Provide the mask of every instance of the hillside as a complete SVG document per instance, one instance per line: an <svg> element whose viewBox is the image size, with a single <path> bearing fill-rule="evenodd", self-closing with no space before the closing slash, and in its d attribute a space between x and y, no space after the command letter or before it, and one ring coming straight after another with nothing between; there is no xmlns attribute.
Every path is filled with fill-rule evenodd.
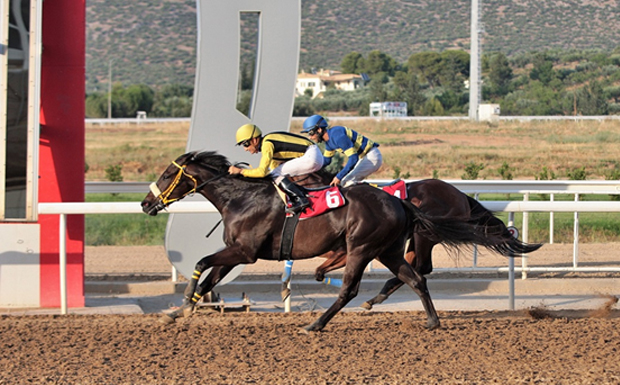
<svg viewBox="0 0 620 385"><path fill-rule="evenodd" d="M365 55L372 50L381 50L402 63L413 53L426 50L469 49L470 1L460 0L415 1L407 0L302 0L302 30L300 60L300 68L337 68L343 56L352 51L357 51ZM117 0L87 0L86 90L90 92L107 88L109 64L112 60L113 79L128 84L143 83L153 86L169 83L192 85L195 68L196 2L191 0L175 0L128 2ZM544 49L593 49L612 50L620 45L620 5L618 0L558 0L544 1L522 0L481 0L485 34L482 48L487 51L502 51L508 55Z"/></svg>

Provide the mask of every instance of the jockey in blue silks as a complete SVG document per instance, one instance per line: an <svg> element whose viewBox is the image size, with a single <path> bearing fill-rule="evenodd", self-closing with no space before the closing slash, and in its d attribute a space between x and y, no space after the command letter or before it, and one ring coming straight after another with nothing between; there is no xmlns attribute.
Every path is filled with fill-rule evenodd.
<svg viewBox="0 0 620 385"><path fill-rule="evenodd" d="M312 140L318 143L325 142L324 161L324 167L330 164L333 156L337 150L348 156L348 160L344 167L333 179L330 185L341 185L345 187L361 181L365 178L379 169L382 164L382 156L378 148L380 145L355 131L343 126L338 126L328 127L327 121L320 115L312 115L304 121L302 133L307 133Z"/></svg>

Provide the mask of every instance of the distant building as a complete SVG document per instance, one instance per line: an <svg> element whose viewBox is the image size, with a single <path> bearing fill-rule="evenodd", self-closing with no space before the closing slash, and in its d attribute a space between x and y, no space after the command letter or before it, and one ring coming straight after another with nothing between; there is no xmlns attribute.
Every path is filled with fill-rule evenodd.
<svg viewBox="0 0 620 385"><path fill-rule="evenodd" d="M501 112L500 105L498 104L479 104L478 111L478 119L481 121L495 122L499 121L499 117Z"/></svg>
<svg viewBox="0 0 620 385"><path fill-rule="evenodd" d="M308 89L312 91L312 98L322 97L324 92L330 87L345 91L352 91L364 86L366 81L362 75L352 74L344 74L338 71L324 70L322 69L315 73L307 73L303 71L298 74L296 84L295 93L295 97L303 96Z"/></svg>
<svg viewBox="0 0 620 385"><path fill-rule="evenodd" d="M370 104L369 111L369 115L375 117L400 117L407 116L407 102L374 102Z"/></svg>

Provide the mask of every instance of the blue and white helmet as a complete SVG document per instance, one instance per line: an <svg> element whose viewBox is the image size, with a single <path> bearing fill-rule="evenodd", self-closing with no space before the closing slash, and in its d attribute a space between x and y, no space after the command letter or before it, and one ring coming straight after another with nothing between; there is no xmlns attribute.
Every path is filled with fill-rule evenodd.
<svg viewBox="0 0 620 385"><path fill-rule="evenodd" d="M302 133L307 133L312 130L314 129L323 128L327 128L328 124L326 120L320 115L312 115L305 120L303 124L303 128Z"/></svg>

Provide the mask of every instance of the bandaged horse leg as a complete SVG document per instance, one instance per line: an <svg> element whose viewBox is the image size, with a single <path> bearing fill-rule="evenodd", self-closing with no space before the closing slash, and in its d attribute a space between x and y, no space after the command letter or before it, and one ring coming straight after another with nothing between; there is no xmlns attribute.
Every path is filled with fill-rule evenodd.
<svg viewBox="0 0 620 385"><path fill-rule="evenodd" d="M293 260L287 260L285 263L285 268L282 277L281 295L282 301L285 301L290 295L291 291L289 287L291 276L293 264Z"/></svg>
<svg viewBox="0 0 620 385"><path fill-rule="evenodd" d="M234 245L211 255L203 257L196 265L191 278L184 292L184 298L183 303L180 308L166 315L164 321L166 323L174 322L174 319L181 317L186 317L191 315L197 302L217 284L224 277L235 267L239 264L245 264L254 263L256 259L249 259L243 256L248 254L242 252L238 245ZM211 267L212 269L207 276L201 281L202 273Z"/></svg>
<svg viewBox="0 0 620 385"><path fill-rule="evenodd" d="M195 270L189 283L184 292L184 299L182 305L177 309L170 313L164 315L161 322L168 323L173 323L176 318L188 317L192 315L196 305L203 297L211 291L214 286L234 268L234 266L215 266L203 280L200 280L201 274L196 270Z"/></svg>

